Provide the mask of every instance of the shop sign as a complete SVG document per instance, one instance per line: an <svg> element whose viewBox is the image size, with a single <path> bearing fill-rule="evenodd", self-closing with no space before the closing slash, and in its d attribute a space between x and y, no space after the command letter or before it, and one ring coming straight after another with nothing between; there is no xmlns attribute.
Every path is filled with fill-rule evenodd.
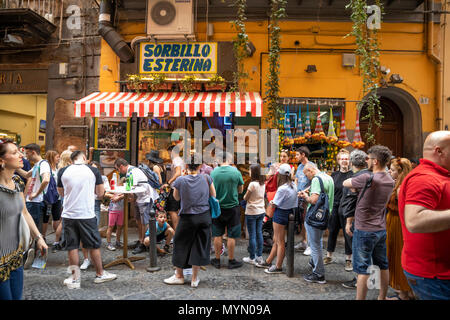
<svg viewBox="0 0 450 320"><path fill-rule="evenodd" d="M0 92L4 93L31 92L47 92L48 75L48 71L45 69L40 69L38 70L0 70Z"/></svg>
<svg viewBox="0 0 450 320"><path fill-rule="evenodd" d="M193 73L197 74L206 73L217 73L217 43L213 42L198 42L188 43L184 42L176 43L164 43L140 42L139 65L139 73L181 73L186 74Z"/></svg>
<svg viewBox="0 0 450 320"><path fill-rule="evenodd" d="M306 105L314 106L340 107L345 107L345 100L341 99L325 98L312 98L290 97L282 97L284 98L279 98L278 102L283 105Z"/></svg>

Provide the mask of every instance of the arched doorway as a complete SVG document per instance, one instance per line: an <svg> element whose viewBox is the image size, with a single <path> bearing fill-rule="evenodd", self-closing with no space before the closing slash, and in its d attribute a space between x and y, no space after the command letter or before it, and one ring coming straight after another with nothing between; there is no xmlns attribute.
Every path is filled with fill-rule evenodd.
<svg viewBox="0 0 450 320"><path fill-rule="evenodd" d="M383 97L380 98L380 104L382 109L382 113L384 117L382 121L382 128L376 128L375 135L376 144L380 144L388 147L392 151L393 155L403 157L403 117L401 111L393 101ZM368 127L368 120L364 120L360 120L360 125L361 135L366 144L366 150L370 147L366 140L365 134L366 134ZM361 112L360 119L363 119L367 113L367 109L363 107Z"/></svg>
<svg viewBox="0 0 450 320"><path fill-rule="evenodd" d="M422 157L423 139L421 110L417 101L411 94L404 90L394 86L390 86L376 90L382 104L382 108L388 110L384 113L385 117L382 122L383 126L376 134L376 140L378 144L383 144L391 147L395 156L400 156L408 158L418 158ZM362 139L365 141L364 135L367 129L367 123L360 122ZM390 141L395 138L402 141ZM363 115L359 115L361 120ZM393 131L396 126L397 130ZM363 107L362 113L365 111Z"/></svg>

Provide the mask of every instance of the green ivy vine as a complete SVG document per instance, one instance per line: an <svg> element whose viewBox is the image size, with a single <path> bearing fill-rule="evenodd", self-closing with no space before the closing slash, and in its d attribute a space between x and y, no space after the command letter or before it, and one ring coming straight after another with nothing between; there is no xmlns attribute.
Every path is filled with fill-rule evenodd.
<svg viewBox="0 0 450 320"><path fill-rule="evenodd" d="M372 30L367 27L367 22L368 18L367 11L367 0L350 0L350 3L345 7L352 9L351 18L353 25L350 35L355 36L357 48L355 53L360 57L360 68L363 78L363 95L364 99L358 103L357 107L360 112L364 105L368 113L360 120L368 120L368 128L365 135L366 139L369 144L375 144L375 127L381 128L383 116L379 98L377 95L377 90L379 86L380 55L379 50L378 32L376 28ZM375 3L380 9L383 13L383 5L381 0L375 0Z"/></svg>
<svg viewBox="0 0 450 320"><path fill-rule="evenodd" d="M268 27L270 32L269 37L270 42L268 59L269 69L268 78L266 84L266 103L268 115L266 122L268 122L275 128L279 127L279 120L283 113L283 108L279 101L279 91L280 93L279 79L281 40L280 33L279 20L283 18L287 17L286 10L287 0L271 0L270 15L270 23Z"/></svg>
<svg viewBox="0 0 450 320"><path fill-rule="evenodd" d="M236 37L233 40L233 49L236 60L237 66L237 71L233 73L233 84L229 91L237 92L235 91L244 92L247 90L247 79L249 78L249 74L245 70L244 63L244 59L248 57L246 48L248 41L248 35L246 34L245 21L247 20L245 12L247 5L247 0L235 0L234 5L237 9L237 15L236 20L232 21L232 26L236 29L237 33Z"/></svg>

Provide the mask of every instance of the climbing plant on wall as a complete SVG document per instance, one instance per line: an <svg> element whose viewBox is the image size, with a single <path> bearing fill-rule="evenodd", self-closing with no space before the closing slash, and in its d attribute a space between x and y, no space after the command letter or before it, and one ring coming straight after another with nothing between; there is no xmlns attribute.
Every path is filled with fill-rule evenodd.
<svg viewBox="0 0 450 320"><path fill-rule="evenodd" d="M247 88L247 79L249 78L249 74L245 71L244 64L244 59L248 56L246 48L248 40L248 36L246 33L245 25L246 17L245 12L247 4L246 5L247 0L235 0L234 5L237 9L237 15L236 20L232 21L232 26L236 29L237 33L233 43L233 49L236 60L237 66L237 71L233 73L233 86L231 87L231 91L245 92Z"/></svg>
<svg viewBox="0 0 450 320"><path fill-rule="evenodd" d="M364 105L367 111L366 114L361 120L368 120L368 128L365 136L368 143L376 144L374 132L377 128L381 127L383 116L379 99L377 95L377 89L379 86L379 73L380 65L379 58L380 56L379 51L378 28L369 28L370 22L368 23L369 16L367 12L368 5L366 0L350 0L350 3L345 7L352 9L351 18L353 22L352 30L349 35L355 36L356 42L356 53L360 59L359 65L363 80L363 97L365 97L357 106L359 111ZM379 7L381 14L383 11L383 5L381 0L375 0L375 5Z"/></svg>
<svg viewBox="0 0 450 320"><path fill-rule="evenodd" d="M283 18L287 17L286 10L287 0L271 0L269 32L269 39L270 43L268 60L269 68L268 78L266 84L266 99L265 103L267 110L268 118L265 120L270 123L274 128L278 127L278 121L283 113L283 108L279 102L279 94L280 90L279 83L280 55L281 45L279 20Z"/></svg>

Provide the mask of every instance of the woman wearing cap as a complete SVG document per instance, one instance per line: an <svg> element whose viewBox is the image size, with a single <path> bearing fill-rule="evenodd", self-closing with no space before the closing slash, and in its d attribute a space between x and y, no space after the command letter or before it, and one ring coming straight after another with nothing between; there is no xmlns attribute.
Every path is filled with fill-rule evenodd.
<svg viewBox="0 0 450 320"><path fill-rule="evenodd" d="M278 187L277 183L278 179L278 170L282 164L286 164L290 166L291 174L291 180L294 180L295 168L289 164L289 152L286 148L280 151L280 163L275 163L270 166L270 170L267 175L266 186L266 194L268 201L274 200L273 199Z"/></svg>
<svg viewBox="0 0 450 320"><path fill-rule="evenodd" d="M264 271L269 274L283 273L282 266L285 254L285 230L288 223L289 216L298 205L298 198L295 185L292 178L290 165L285 163L280 166L277 172L277 182L278 188L274 198L270 203L270 206L275 208L273 215L274 243L269 257L262 263L257 263L256 267L268 268ZM277 258L275 266L271 264L276 255Z"/></svg>

